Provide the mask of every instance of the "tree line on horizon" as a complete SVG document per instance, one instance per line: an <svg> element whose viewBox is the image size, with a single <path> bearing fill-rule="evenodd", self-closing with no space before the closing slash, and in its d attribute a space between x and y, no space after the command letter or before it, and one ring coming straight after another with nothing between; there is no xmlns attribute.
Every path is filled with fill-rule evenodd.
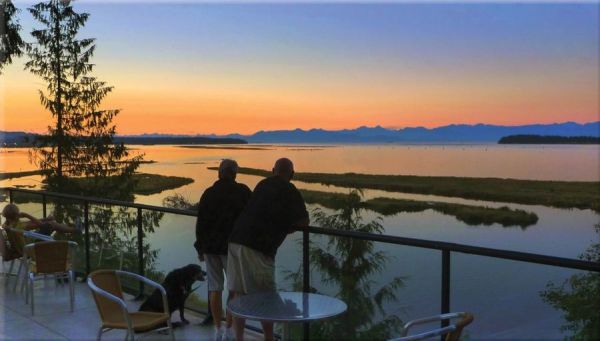
<svg viewBox="0 0 600 341"><path fill-rule="evenodd" d="M509 135L501 138L498 142L500 144L600 144L600 137L590 136L566 136L544 135Z"/></svg>

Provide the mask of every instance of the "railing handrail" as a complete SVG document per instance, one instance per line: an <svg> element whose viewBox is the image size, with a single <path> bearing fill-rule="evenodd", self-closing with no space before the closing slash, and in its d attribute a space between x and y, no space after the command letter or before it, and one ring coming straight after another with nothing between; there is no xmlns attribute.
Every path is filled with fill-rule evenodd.
<svg viewBox="0 0 600 341"><path fill-rule="evenodd" d="M26 193L40 195L45 195L51 197L82 201L94 204L105 204L119 206L163 212L191 216L197 216L197 212L192 210L188 210L152 205L143 204L126 201L84 196L39 190L33 190L9 187L1 187L0 191L9 191Z"/></svg>
<svg viewBox="0 0 600 341"><path fill-rule="evenodd" d="M570 258L552 256L533 253L514 251L438 241L362 232L331 229L320 227L309 226L308 233L344 237L400 245L418 247L427 249L457 252L476 255L553 266L589 271L600 272L600 263ZM198 216L196 211L142 204L116 200L82 196L39 190L33 190L9 187L5 187L0 190L27 193L83 201L90 203L106 204L120 206L191 216Z"/></svg>
<svg viewBox="0 0 600 341"><path fill-rule="evenodd" d="M336 236L393 244L417 247L436 250L449 251L488 257L505 259L517 261L569 268L589 271L600 272L600 263L570 258L559 257L539 254L483 247L474 246L463 244L419 239L354 231L338 230L312 226L308 228L309 233Z"/></svg>

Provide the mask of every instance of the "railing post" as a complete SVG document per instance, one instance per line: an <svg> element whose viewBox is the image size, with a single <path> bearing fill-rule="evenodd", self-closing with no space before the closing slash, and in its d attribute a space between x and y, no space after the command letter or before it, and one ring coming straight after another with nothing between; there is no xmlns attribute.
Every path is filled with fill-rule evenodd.
<svg viewBox="0 0 600 341"><path fill-rule="evenodd" d="M43 218L46 218L47 216L47 204L46 195L44 194L42 194L42 205L43 210L42 215L43 213Z"/></svg>
<svg viewBox="0 0 600 341"><path fill-rule="evenodd" d="M442 252L442 278L441 295L442 299L441 304L441 313L445 314L450 312L450 251L445 248ZM440 326L444 327L449 325L449 320L443 320ZM442 340L444 339L442 336Z"/></svg>
<svg viewBox="0 0 600 341"><path fill-rule="evenodd" d="M143 228L142 209L138 207L137 212L137 238L138 246L137 250L138 254L138 275L145 276L144 256L143 251L143 241L144 235ZM144 291L144 283L140 281L139 288L139 295L138 297L142 298Z"/></svg>
<svg viewBox="0 0 600 341"><path fill-rule="evenodd" d="M303 236L302 241L303 269L303 293L310 293L310 263L309 246L310 244L308 227L305 227L302 232ZM310 333L310 324L306 321L303 325L303 339L308 341Z"/></svg>
<svg viewBox="0 0 600 341"><path fill-rule="evenodd" d="M86 279L89 274L90 274L91 270L90 251L90 240L89 217L89 202L85 200L84 205L84 229L85 237L84 235L85 241L85 259L86 275Z"/></svg>
<svg viewBox="0 0 600 341"><path fill-rule="evenodd" d="M13 193L12 189L8 189L9 195L9 203L12 203L10 204L14 203Z"/></svg>

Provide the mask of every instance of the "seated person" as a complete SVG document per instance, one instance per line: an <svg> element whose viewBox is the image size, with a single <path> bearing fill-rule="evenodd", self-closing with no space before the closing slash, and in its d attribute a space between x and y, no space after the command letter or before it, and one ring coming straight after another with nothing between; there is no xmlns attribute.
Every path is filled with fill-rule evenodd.
<svg viewBox="0 0 600 341"><path fill-rule="evenodd" d="M38 219L25 212L21 212L16 204L7 204L2 211L2 215L6 220L2 225L2 229L12 228L25 231L34 230L39 233L50 236L55 231L66 233L81 233L82 228L82 224L78 221L75 228L64 224L59 223L51 216L46 218ZM20 218L24 218L29 221L21 221Z"/></svg>

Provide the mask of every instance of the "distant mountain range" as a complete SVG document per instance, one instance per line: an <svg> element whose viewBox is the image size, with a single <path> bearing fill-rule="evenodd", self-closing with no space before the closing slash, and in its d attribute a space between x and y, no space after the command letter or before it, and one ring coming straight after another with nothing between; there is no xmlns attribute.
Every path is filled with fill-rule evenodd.
<svg viewBox="0 0 600 341"><path fill-rule="evenodd" d="M600 137L600 121L582 124L574 122L512 126L506 126L482 124L470 125L451 125L434 128L415 127L398 129L390 129L379 126L371 127L360 127L355 129L333 130L316 129L304 130L300 129L290 130L260 131L250 135L233 134L223 135L191 135L147 134L120 136L116 139L128 143L167 144L184 144L184 140L191 144L206 143L353 143L382 143L473 142L497 142L503 137L511 135L542 135L565 136L583 136ZM22 141L28 135L31 139L32 134L20 132L0 132L0 140L11 145L15 141Z"/></svg>
<svg viewBox="0 0 600 341"><path fill-rule="evenodd" d="M261 131L251 135L232 134L228 135L206 135L210 137L220 137L239 138L252 143L366 143L455 142L498 142L503 136L514 135L543 135L566 136L587 136L600 137L600 121L583 124L573 122L514 126L506 126L482 124L470 125L451 125L434 128L415 127L398 129L390 129L379 126L373 127L360 127L355 129L335 130L312 129L308 130L297 129L293 130Z"/></svg>

